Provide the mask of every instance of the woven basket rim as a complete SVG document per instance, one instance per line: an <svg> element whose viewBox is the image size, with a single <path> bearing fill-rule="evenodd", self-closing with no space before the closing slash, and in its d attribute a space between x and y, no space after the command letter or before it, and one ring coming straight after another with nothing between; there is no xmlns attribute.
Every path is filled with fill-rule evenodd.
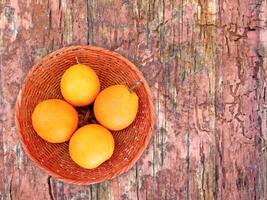
<svg viewBox="0 0 267 200"><path fill-rule="evenodd" d="M76 45L72 45L74 46L69 46L61 48L53 52L48 54L42 58L38 60L28 72L22 84L21 89L18 94L15 106L15 123L19 137L20 142L26 154L32 161L36 165L44 171L50 176L54 177L63 182L72 184L81 185L88 185L102 182L108 180L112 179L126 172L134 166L137 161L141 156L147 147L149 142L152 135L152 130L154 126L155 116L154 106L153 105L151 92L147 82L142 74L134 64L127 59L121 55L115 52L99 47L94 46ZM27 146L24 138L22 132L21 134L21 129L19 121L21 101L22 96L25 89L25 83L30 79L31 75L34 71L40 67L42 67L42 63L62 53L75 50L76 49L84 49L94 51L100 51L103 53L121 60L129 67L135 72L142 82L143 85L148 96L148 107L150 115L149 123L150 122L149 130L146 135L144 142L133 159L128 162L125 166L120 167L120 169L115 171L109 178L99 178L98 180L94 181L72 180L74 179L63 177L47 167L42 165L34 156L32 156Z"/></svg>

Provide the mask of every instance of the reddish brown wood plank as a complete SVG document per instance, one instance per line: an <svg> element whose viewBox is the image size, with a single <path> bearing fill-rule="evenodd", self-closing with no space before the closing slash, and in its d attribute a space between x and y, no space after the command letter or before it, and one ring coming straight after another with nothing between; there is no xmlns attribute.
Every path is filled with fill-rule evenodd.
<svg viewBox="0 0 267 200"><path fill-rule="evenodd" d="M266 24L267 10L267 2L262 1L259 8L259 13L258 15L260 20L258 24L261 28L259 32L259 45L257 49L257 51L259 59L259 65L263 67L258 70L263 70L263 71L259 77L260 83L261 83L261 87L259 89L260 98L259 99L260 113L259 120L261 127L261 129L259 141L259 154L260 158L259 169L259 195L260 199L263 199L267 197L267 164L266 166L267 160L267 127L266 129L267 124L266 99L266 80L267 76L266 69L266 60L267 52L266 54L267 40Z"/></svg>
<svg viewBox="0 0 267 200"><path fill-rule="evenodd" d="M1 184L4 186L1 192L2 199L20 199L32 198L33 194L37 194L40 198L45 199L49 198L47 183L47 176L42 172L34 167L30 161L25 157L18 140L14 122L14 108L16 97L20 88L21 83L27 71L33 63L33 58L40 52L37 52L38 46L43 46L43 31L37 28L38 24L32 19L32 15L36 14L43 23L45 27L45 12L39 12L38 14L34 13L44 9L45 5L24 4L16 1L11 2L2 2L1 23L1 71L2 103L3 115L1 115L3 126L1 137L3 142L2 146L3 150L3 164L2 180ZM33 37L37 37L39 42L34 41Z"/></svg>
<svg viewBox="0 0 267 200"><path fill-rule="evenodd" d="M219 102L218 106L222 109L218 109L218 148L217 146L218 154L217 165L219 166L218 175L219 179L218 184L219 194L222 199L253 199L266 198L260 195L258 177L264 175L259 173L259 159L258 142L260 135L260 128L258 116L259 104L258 100L260 93L264 90L258 90L261 86L262 82L260 59L257 53L259 46L259 30L265 27L259 27L259 21L258 16L261 2L250 1L234 2L226 2L222 1L219 5L220 16L218 19L218 25L222 27L218 35L220 38L218 45L221 47L218 52L218 56L222 59L218 63L218 81L222 85L217 93ZM232 15L229 15L229 10L231 10Z"/></svg>

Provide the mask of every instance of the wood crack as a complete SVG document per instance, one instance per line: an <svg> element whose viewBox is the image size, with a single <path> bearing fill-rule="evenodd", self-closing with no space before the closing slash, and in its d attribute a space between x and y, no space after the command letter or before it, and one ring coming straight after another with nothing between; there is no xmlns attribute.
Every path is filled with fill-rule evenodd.
<svg viewBox="0 0 267 200"><path fill-rule="evenodd" d="M201 188L203 196L203 199L205 200L206 198L206 192L204 187L205 181L205 156L204 151L203 144L201 141L200 148L200 159L202 167L201 180Z"/></svg>
<svg viewBox="0 0 267 200"><path fill-rule="evenodd" d="M88 28L87 41L89 45L93 45L94 36L93 32L94 33L93 17L93 4L92 0L88 0L87 3L87 18Z"/></svg>
<svg viewBox="0 0 267 200"><path fill-rule="evenodd" d="M136 178L135 176L136 182L136 194L137 200L141 199L139 197L139 185L138 172L138 164L136 164Z"/></svg>
<svg viewBox="0 0 267 200"><path fill-rule="evenodd" d="M13 200L13 195L12 192L13 194L12 190L13 176L13 174L12 174L9 186L9 194L10 200Z"/></svg>
<svg viewBox="0 0 267 200"><path fill-rule="evenodd" d="M51 182L51 178L53 177L49 176L47 179L48 188L49 194L51 200L55 200L53 193L53 188L52 190L53 187Z"/></svg>

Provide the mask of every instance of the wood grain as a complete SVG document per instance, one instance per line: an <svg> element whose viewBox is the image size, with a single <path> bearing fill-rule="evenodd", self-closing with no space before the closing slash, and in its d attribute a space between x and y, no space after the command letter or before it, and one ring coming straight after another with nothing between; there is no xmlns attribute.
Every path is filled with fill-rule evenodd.
<svg viewBox="0 0 267 200"><path fill-rule="evenodd" d="M0 117L0 199L12 199L88 199L92 200L119 199L223 199L256 199L265 200L267 196L267 137L266 60L267 34L266 29L267 1L255 0L232 1L228 0L105 0L29 0L25 1L15 0L0 0L0 7ZM118 52L136 64L145 76L152 90L157 117L152 139L143 156L129 172L112 180L99 184L88 186L78 186L65 184L47 175L35 166L25 155L20 145L14 123L14 106L17 95L24 78L31 67L37 60L52 51L71 44L86 44L100 46Z"/></svg>

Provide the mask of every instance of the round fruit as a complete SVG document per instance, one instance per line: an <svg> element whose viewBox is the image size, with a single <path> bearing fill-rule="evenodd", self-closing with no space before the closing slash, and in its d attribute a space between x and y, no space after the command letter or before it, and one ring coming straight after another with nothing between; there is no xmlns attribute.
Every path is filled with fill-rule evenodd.
<svg viewBox="0 0 267 200"><path fill-rule="evenodd" d="M61 92L65 100L75 106L84 106L88 105L94 101L96 97L100 90L100 82L98 77L94 70L90 68L90 67L83 64L75 64L66 70L63 75L61 81Z"/></svg>
<svg viewBox="0 0 267 200"><path fill-rule="evenodd" d="M72 159L75 162L80 166L87 169L92 169L97 167L101 164L107 160L112 156L114 149L114 140L112 135L109 130L99 125L95 124L91 124L82 127L77 130L73 135L70 140L69 147L69 152Z"/></svg>
<svg viewBox="0 0 267 200"><path fill-rule="evenodd" d="M121 130L125 128L131 124L134 120L136 116L138 109L138 97L135 92L130 92L127 86L123 85L115 85L107 88L100 92L95 101L94 106L94 113L96 118L98 122L107 128L111 130Z"/></svg>
<svg viewBox="0 0 267 200"><path fill-rule="evenodd" d="M71 136L77 128L78 124L78 115L75 109L71 105L66 102L62 100L56 99L51 99L40 102L36 107L33 112L32 117L32 124L34 129L40 137L49 142L54 143L61 143L69 140Z"/></svg>

